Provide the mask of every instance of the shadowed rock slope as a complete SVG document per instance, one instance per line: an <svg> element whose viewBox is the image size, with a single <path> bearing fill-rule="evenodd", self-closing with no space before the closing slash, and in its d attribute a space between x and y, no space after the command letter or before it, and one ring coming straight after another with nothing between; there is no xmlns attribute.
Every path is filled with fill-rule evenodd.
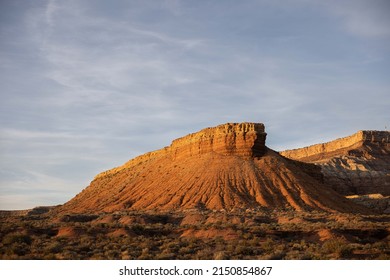
<svg viewBox="0 0 390 280"><path fill-rule="evenodd" d="M59 212L109 212L125 210L167 209L188 209L192 208L225 209L229 210L251 208L339 211L343 212L360 211L365 212L364 208L354 204L320 182L321 174L315 165L297 162L283 157L265 146L266 135L263 124L255 123L230 123L205 129L173 141L170 146L135 158L121 166L97 175L90 185L74 198L59 208Z"/></svg>
<svg viewBox="0 0 390 280"><path fill-rule="evenodd" d="M390 131L360 131L355 134L326 143L314 145L308 147L280 152L280 154L288 158L309 163L314 163L321 168L325 183L331 186L340 193L346 195L360 195L376 193L384 195L390 195Z"/></svg>

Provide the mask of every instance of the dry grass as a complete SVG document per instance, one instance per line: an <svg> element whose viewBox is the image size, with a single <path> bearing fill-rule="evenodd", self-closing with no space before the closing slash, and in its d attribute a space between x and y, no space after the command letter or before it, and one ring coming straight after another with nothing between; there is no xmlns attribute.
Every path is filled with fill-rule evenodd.
<svg viewBox="0 0 390 280"><path fill-rule="evenodd" d="M240 211L234 212L195 210L192 211L159 213L155 212L124 212L85 218L85 216L69 217L53 220L48 214L9 216L1 216L0 231L0 259L6 259L386 259L390 259L389 238L389 227L390 215L365 216L348 214L331 214L323 212L282 212Z"/></svg>

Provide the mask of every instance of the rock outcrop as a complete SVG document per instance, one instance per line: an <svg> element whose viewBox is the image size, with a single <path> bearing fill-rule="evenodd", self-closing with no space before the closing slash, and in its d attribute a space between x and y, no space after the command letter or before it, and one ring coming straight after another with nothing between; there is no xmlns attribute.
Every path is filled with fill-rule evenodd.
<svg viewBox="0 0 390 280"><path fill-rule="evenodd" d="M111 173L115 173L122 169L148 161L151 159L167 156L173 160L178 160L213 152L222 155L233 155L243 157L251 157L260 156L265 153L266 149L265 142L266 138L265 127L263 123L228 123L214 127L206 128L198 132L190 134L172 141L171 145L162 149L147 153L137 157L120 167L112 169L97 175L96 178L107 175Z"/></svg>
<svg viewBox="0 0 390 280"><path fill-rule="evenodd" d="M205 129L173 141L170 146L135 158L121 166L99 174L90 185L74 198L59 208L58 211L70 213L85 212L109 212L125 210L164 209L188 209L193 208L224 209L228 210L253 208L338 211L343 212L364 212L365 209L351 202L320 182L321 175L316 166L293 161L285 158L265 146L266 135L263 124L255 123L229 123L219 126Z"/></svg>
<svg viewBox="0 0 390 280"><path fill-rule="evenodd" d="M360 131L353 135L338 139L327 143L314 145L308 147L280 152L282 156L292 159L310 163L314 163L320 167L324 176L324 182L328 185L332 186L335 190L344 195L352 195L356 194L360 195L378 193L385 195L390 195L390 131Z"/></svg>
<svg viewBox="0 0 390 280"><path fill-rule="evenodd" d="M223 155L233 155L245 157L261 156L265 151L265 145L266 135L264 125L260 123L229 123L212 128L207 128L200 131L186 136L173 141L169 149L175 159L182 158L214 152Z"/></svg>

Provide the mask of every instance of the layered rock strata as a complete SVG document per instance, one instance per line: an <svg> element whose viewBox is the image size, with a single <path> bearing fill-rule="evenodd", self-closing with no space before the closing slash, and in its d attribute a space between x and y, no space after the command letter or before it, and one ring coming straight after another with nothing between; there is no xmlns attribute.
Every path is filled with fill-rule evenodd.
<svg viewBox="0 0 390 280"><path fill-rule="evenodd" d="M320 167L324 176L324 182L332 187L339 192L345 195L379 193L383 195L390 195L390 131L360 131L355 134L326 143L314 145L308 147L280 152L280 154L288 158L310 163L314 163Z"/></svg>
<svg viewBox="0 0 390 280"><path fill-rule="evenodd" d="M245 157L261 156L265 150L265 145L266 135L264 125L260 123L229 123L212 128L207 128L200 131L175 140L171 143L170 150L174 158L183 158L213 152L223 155L233 155Z"/></svg>
<svg viewBox="0 0 390 280"><path fill-rule="evenodd" d="M90 185L74 198L59 208L59 212L109 212L125 210L204 208L211 209L224 209L228 210L254 208L276 209L341 211L342 212L364 212L365 210L346 199L330 188L320 183L315 165L299 163L282 157L265 146L266 135L263 124L253 123L229 123L212 128L208 128L173 141L169 147L137 157L121 166L99 174Z"/></svg>
<svg viewBox="0 0 390 280"><path fill-rule="evenodd" d="M184 158L206 154L211 152L222 155L232 155L249 158L264 155L266 148L265 144L266 138L265 126L261 123L227 123L214 127L210 127L177 139L172 141L170 146L139 156L131 160L122 166L100 173L96 177L106 176L111 173L115 173L124 168L142 163L148 160L166 156L174 160L179 160Z"/></svg>
<svg viewBox="0 0 390 280"><path fill-rule="evenodd" d="M359 131L351 136L349 136L325 143L317 144L302 148L288 150L280 152L280 154L288 158L299 160L307 162L318 162L322 160L326 160L334 156L350 151L352 154L355 147L359 147L365 144L373 144L387 148L389 147L390 143L390 131Z"/></svg>

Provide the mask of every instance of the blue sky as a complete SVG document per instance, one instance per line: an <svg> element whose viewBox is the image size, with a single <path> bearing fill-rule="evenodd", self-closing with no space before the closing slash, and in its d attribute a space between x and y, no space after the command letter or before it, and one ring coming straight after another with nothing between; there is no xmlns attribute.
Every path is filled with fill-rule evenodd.
<svg viewBox="0 0 390 280"><path fill-rule="evenodd" d="M1 0L0 8L0 209L19 209L64 203L87 186L97 173L122 164L135 156L169 145L173 139L204 128L228 122L264 122L268 134L267 145L276 150L299 147L349 135L361 129L385 130L390 128L390 16L390 2L386 0L271 0L214 0L108 1L102 0L38 1Z"/></svg>

